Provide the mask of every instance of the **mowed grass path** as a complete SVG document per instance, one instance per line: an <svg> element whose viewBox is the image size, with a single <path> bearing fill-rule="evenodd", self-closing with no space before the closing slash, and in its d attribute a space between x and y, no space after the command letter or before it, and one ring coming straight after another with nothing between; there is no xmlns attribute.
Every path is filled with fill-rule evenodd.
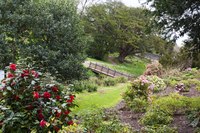
<svg viewBox="0 0 200 133"><path fill-rule="evenodd" d="M129 84L130 83L124 83L122 84L117 84L116 86L106 87L100 87L97 92L90 93L86 92L82 93L76 95L76 98L75 103L80 107L76 107L73 111L75 113L80 113L89 110L93 109L114 107L122 98L122 93L125 92Z"/></svg>

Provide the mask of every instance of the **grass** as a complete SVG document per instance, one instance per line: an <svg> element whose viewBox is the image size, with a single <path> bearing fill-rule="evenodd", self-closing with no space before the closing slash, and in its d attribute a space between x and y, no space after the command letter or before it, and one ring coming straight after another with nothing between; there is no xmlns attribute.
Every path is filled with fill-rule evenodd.
<svg viewBox="0 0 200 133"><path fill-rule="evenodd" d="M136 76L142 75L145 70L146 65L147 61L139 59L140 58L129 58L128 62L122 63L120 63L114 64L110 62L102 61L90 58L88 58L87 61L96 62L103 65L115 70L129 74Z"/></svg>
<svg viewBox="0 0 200 133"><path fill-rule="evenodd" d="M73 111L75 114L79 113L96 108L107 108L115 106L122 98L121 94L127 89L128 85L128 83L124 83L122 84L118 84L115 86L107 87L103 87L99 88L97 92L90 93L86 92L78 94L75 102L79 107L75 108Z"/></svg>

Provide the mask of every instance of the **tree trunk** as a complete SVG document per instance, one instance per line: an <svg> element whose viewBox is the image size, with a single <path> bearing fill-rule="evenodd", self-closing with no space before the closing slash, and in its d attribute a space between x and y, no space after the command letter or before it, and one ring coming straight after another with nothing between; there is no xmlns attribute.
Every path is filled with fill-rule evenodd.
<svg viewBox="0 0 200 133"><path fill-rule="evenodd" d="M126 57L128 54L124 51L122 52L120 52L118 57L118 61L122 63L124 62Z"/></svg>

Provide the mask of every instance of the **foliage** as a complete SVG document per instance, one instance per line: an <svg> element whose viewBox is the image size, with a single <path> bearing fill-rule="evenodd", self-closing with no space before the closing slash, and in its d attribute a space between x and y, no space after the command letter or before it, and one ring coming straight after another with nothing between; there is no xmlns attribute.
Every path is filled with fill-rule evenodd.
<svg viewBox="0 0 200 133"><path fill-rule="evenodd" d="M106 86L113 86L117 84L117 79L109 77L107 77L103 79L103 85Z"/></svg>
<svg viewBox="0 0 200 133"><path fill-rule="evenodd" d="M60 133L86 133L85 128L83 127L79 124L74 123L73 125L65 126L62 128L63 129L58 132Z"/></svg>
<svg viewBox="0 0 200 133"><path fill-rule="evenodd" d="M83 81L74 81L73 83L73 87L71 87L75 90L73 91L80 92L85 91L85 90L89 92L92 92L97 91L97 87L98 87L95 83L91 83L90 81L85 80Z"/></svg>
<svg viewBox="0 0 200 133"><path fill-rule="evenodd" d="M178 133L176 129L168 126L166 125L160 125L158 126L147 126L143 128L142 129L142 133Z"/></svg>
<svg viewBox="0 0 200 133"><path fill-rule="evenodd" d="M146 78L146 77L143 76L141 77L140 78L135 80L131 83L131 87L129 87L127 91L125 93L123 97L127 104L130 108L137 112L144 112L146 109L147 102L148 100L148 96L151 90L147 87L149 87L149 82Z"/></svg>
<svg viewBox="0 0 200 133"><path fill-rule="evenodd" d="M152 63L147 65L146 68L146 72L145 70L144 75L156 75L160 77L163 73L163 68L161 64L159 62L155 61L153 62Z"/></svg>
<svg viewBox="0 0 200 133"><path fill-rule="evenodd" d="M127 133L131 133L131 128L129 126L121 124L114 113L106 113L105 111L99 110L92 110L88 112L82 115L81 114L82 122L83 126L87 128L88 132L103 133L101 132L112 133L122 133L120 132Z"/></svg>
<svg viewBox="0 0 200 133"><path fill-rule="evenodd" d="M151 126L160 124L163 125L167 125L171 123L172 119L172 118L166 111L161 109L161 108L158 107L160 106L155 106L157 107L154 107L150 109L146 112L144 116L141 120L141 122L144 126L145 125Z"/></svg>
<svg viewBox="0 0 200 133"><path fill-rule="evenodd" d="M85 31L89 36L93 38L93 40L89 46L88 53L91 56L97 59L102 59L110 53L114 52L118 52L119 56L118 58L120 62L124 62L125 57L129 55L144 51L144 45L143 40L147 34L146 33L148 23L150 19L150 13L146 10L142 8L135 8L126 6L122 3L117 1L109 1L107 2L93 5L87 8L84 16L83 17L83 23L85 27Z"/></svg>
<svg viewBox="0 0 200 133"><path fill-rule="evenodd" d="M188 116L188 118L190 121L190 125L193 127L200 127L200 116L199 112L200 112L199 108L195 109L194 109L187 112Z"/></svg>
<svg viewBox="0 0 200 133"><path fill-rule="evenodd" d="M152 84L148 87L154 91L152 92L158 92L164 90L166 88L166 84L165 84L164 80L155 75L151 75L153 76L147 76L147 80Z"/></svg>
<svg viewBox="0 0 200 133"><path fill-rule="evenodd" d="M46 83L46 79L50 77L43 77L41 73L36 71L30 66L25 67L23 66L18 66L15 64L11 64L7 69L7 74L6 72L7 77L1 82L0 95L1 100L0 107L1 105L0 115L1 113L0 121L3 121L2 130L4 132L24 132L35 131L39 132L58 131L63 125L65 126L73 124L73 122L68 114L71 112L71 108L75 106L73 102L74 100L74 95L58 86L60 85L51 84L51 82Z"/></svg>
<svg viewBox="0 0 200 133"><path fill-rule="evenodd" d="M76 5L75 1L71 0L37 0L37 2L32 0L8 0L2 0L0 3L0 17L1 15L0 24L0 52L1 54L0 61L3 62L0 67L4 67L10 62L16 63L19 59L24 58L30 57L32 61L44 71L49 72L60 79L65 80L79 79L83 77L85 70L82 64L85 58L84 52L85 46L85 41L77 12Z"/></svg>
<svg viewBox="0 0 200 133"><path fill-rule="evenodd" d="M200 28L199 23L199 11L200 1L198 0L191 1L189 0L180 1L168 0L147 0L150 4L153 9L154 7L154 19L158 28L161 28L162 33L163 33L170 38L176 39L181 36L185 35L186 33L189 37L188 41L185 46L189 48L189 52L188 57L192 56L193 60L194 59L194 64L192 65L197 65L195 63L198 59L198 55L200 48L200 32L198 29ZM175 35L174 34L174 33L179 33Z"/></svg>

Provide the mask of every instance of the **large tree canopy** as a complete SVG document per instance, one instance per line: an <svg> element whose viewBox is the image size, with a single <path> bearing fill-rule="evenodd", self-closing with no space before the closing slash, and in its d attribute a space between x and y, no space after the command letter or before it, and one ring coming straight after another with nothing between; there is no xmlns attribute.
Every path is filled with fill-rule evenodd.
<svg viewBox="0 0 200 133"><path fill-rule="evenodd" d="M172 37L176 31L176 36L174 36L174 39L178 39L176 38L184 35L185 34L189 35L188 43L186 43L192 53L191 54L195 61L198 58L197 54L200 53L200 5L200 1L198 0L146 0L151 3L151 7L153 7L155 18L156 25L160 28L161 28L163 33L168 37Z"/></svg>
<svg viewBox="0 0 200 133"><path fill-rule="evenodd" d="M64 80L68 80L80 78L83 74L84 70L82 64L84 60L84 53L85 43L83 39L83 32L80 25L80 21L77 13L76 4L73 0L34 0L36 1L28 0L1 0L0 3L0 62L5 62L1 66L2 69L5 66L10 62L17 62L19 59L29 57L41 67L55 76L59 78Z"/></svg>
<svg viewBox="0 0 200 133"><path fill-rule="evenodd" d="M141 8L137 8L129 7L125 6L123 3L114 1L115 2L108 2L100 4L93 5L87 9L85 14L83 17L83 22L85 26L85 32L92 36L93 40L93 41L89 47L88 54L96 58L102 58L107 54L110 52L118 52L119 54L119 58L118 56L119 61L123 62L126 56L140 52L145 49L145 45L143 40L146 36L145 32L147 29L147 25L150 20L150 17L146 16L146 10Z"/></svg>

